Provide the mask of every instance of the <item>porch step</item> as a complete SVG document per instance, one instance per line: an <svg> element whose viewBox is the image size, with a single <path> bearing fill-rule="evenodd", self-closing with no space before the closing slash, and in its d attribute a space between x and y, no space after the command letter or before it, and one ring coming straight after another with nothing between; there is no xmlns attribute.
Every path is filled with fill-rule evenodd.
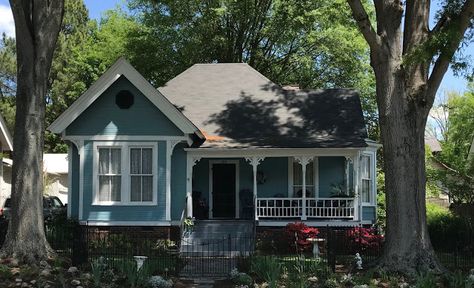
<svg viewBox="0 0 474 288"><path fill-rule="evenodd" d="M250 253L253 249L254 241L254 223L250 221L222 220L198 220L195 224L191 232L184 235L181 241L180 251L183 256L219 256L232 257Z"/></svg>

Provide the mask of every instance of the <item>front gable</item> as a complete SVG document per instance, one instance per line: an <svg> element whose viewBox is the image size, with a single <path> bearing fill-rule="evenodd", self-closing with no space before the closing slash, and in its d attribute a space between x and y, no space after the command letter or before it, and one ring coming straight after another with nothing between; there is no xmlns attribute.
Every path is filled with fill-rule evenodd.
<svg viewBox="0 0 474 288"><path fill-rule="evenodd" d="M145 124L141 126L152 126L158 124L153 122L145 122L145 120L154 120L166 118L169 120L164 125L163 129L158 136L168 133L173 133L170 135L176 135L176 128L180 130L179 135L195 135L203 141L204 137L196 126L187 118L167 99L156 89L135 69L125 60L125 59L120 58L80 97L47 128L52 132L72 135L72 133L80 133L76 135L86 135L83 133L91 133L94 131L98 133L121 133L117 135L124 135L126 131L134 130L133 134L127 135L135 135L142 133L149 135L157 129L152 127L142 127L138 130L136 126L130 124L132 120L126 118L130 113L119 113L114 114L111 107L115 105L115 101L107 101L116 96L110 91L117 92L122 88L129 88L134 91L138 99L137 108L143 108L144 104L152 104L153 108L146 109L142 110L138 109L131 109L130 111L150 113L151 109L155 108L154 113L161 112L153 116L149 114L139 115L135 115L140 122L133 124ZM95 108L89 109L90 106L99 106ZM106 117L116 117L113 119L106 119ZM104 94L106 99L100 99ZM92 115L92 111L98 113ZM90 119L86 116L94 116ZM96 105L92 104L101 104L104 106ZM142 122L141 118L145 118ZM92 126L97 124L97 127ZM82 128L83 125L87 127Z"/></svg>
<svg viewBox="0 0 474 288"><path fill-rule="evenodd" d="M82 135L145 135L150 136L154 135L161 136L184 136L184 133L171 121L138 89L124 76L121 76L66 128L65 136ZM133 104L128 108L120 108L116 102L117 94L122 91L129 91L133 97Z"/></svg>

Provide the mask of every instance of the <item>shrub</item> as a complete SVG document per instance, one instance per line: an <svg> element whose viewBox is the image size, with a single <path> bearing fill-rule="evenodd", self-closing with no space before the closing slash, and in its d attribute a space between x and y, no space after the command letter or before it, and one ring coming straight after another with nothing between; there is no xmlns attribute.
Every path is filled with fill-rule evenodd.
<svg viewBox="0 0 474 288"><path fill-rule="evenodd" d="M172 280L166 280L160 276L151 276L148 282L151 288L169 288L173 287L173 283Z"/></svg>
<svg viewBox="0 0 474 288"><path fill-rule="evenodd" d="M378 234L377 230L373 228L356 227L347 231L347 235L351 243L355 246L355 250L360 252L370 250L379 250L381 247L384 239L382 235Z"/></svg>
<svg viewBox="0 0 474 288"><path fill-rule="evenodd" d="M469 219L463 218L455 215L447 209L434 204L427 204L427 219L428 229L433 247L437 250L443 250L451 252L456 249L460 252L474 252L473 234L474 234L472 224Z"/></svg>
<svg viewBox="0 0 474 288"><path fill-rule="evenodd" d="M265 230L257 234L256 241L255 246L256 244L256 250L261 253L268 255L283 254L287 254L294 251L294 238L290 242L290 239L285 232L280 229L276 230Z"/></svg>
<svg viewBox="0 0 474 288"><path fill-rule="evenodd" d="M252 258L251 267L252 272L260 279L268 283L270 288L277 288L277 282L280 277L282 270L281 263L278 262L277 258L273 257L257 256Z"/></svg>
<svg viewBox="0 0 474 288"><path fill-rule="evenodd" d="M253 281L251 277L247 274L242 272L240 272L235 268L231 271L230 276L230 278L234 284L240 286L244 286L251 287L253 283Z"/></svg>
<svg viewBox="0 0 474 288"><path fill-rule="evenodd" d="M287 236L295 247L297 252L310 251L312 248L312 243L306 240L309 238L316 238L320 231L316 228L310 227L301 222L296 222L294 223L290 223L286 225L285 231Z"/></svg>

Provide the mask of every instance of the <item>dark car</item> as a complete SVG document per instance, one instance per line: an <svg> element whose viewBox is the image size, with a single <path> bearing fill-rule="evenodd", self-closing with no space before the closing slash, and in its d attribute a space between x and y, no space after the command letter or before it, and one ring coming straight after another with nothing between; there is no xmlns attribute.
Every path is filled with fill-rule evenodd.
<svg viewBox="0 0 474 288"><path fill-rule="evenodd" d="M66 207L57 196L44 196L43 199L43 214L45 219L49 219L54 215L64 212L66 209ZM7 198L2 209L0 209L0 217L5 219L9 219L11 212L10 214L11 206L11 198Z"/></svg>

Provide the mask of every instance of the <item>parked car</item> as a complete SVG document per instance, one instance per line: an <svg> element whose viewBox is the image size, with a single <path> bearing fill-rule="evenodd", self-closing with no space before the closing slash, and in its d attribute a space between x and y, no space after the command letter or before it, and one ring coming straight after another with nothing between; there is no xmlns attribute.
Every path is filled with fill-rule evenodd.
<svg viewBox="0 0 474 288"><path fill-rule="evenodd" d="M54 215L58 214L65 211L66 207L57 196L44 196L43 199L43 213L45 220L49 219ZM10 216L11 206L11 198L7 198L4 204L3 208L0 209L0 218L5 218L3 219L8 220Z"/></svg>

